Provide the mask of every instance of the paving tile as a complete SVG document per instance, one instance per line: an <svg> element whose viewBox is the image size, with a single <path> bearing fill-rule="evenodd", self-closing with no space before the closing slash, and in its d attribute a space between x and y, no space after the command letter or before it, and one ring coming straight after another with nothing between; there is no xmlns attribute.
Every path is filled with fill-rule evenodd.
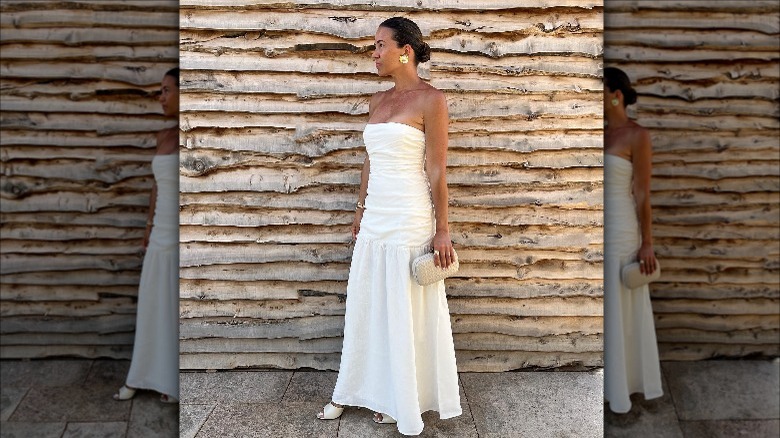
<svg viewBox="0 0 780 438"><path fill-rule="evenodd" d="M82 387L78 386L44 387L33 386L8 420L15 422L59 422L63 421L84 422L106 421L111 422L128 421L130 412L130 402L116 402L111 397L116 388L105 386Z"/></svg>
<svg viewBox="0 0 780 438"><path fill-rule="evenodd" d="M11 415L19 404L29 389L22 387L8 387L2 386L0 390L0 421L7 421Z"/></svg>
<svg viewBox="0 0 780 438"><path fill-rule="evenodd" d="M462 373L461 377L480 438L519 436L528 437L603 437L603 375L599 372L518 372L496 373Z"/></svg>
<svg viewBox="0 0 780 438"><path fill-rule="evenodd" d="M174 438L178 437L179 431L179 405L162 403L158 393L150 391L141 391L133 398L127 434L127 438L145 438L149 437L168 438Z"/></svg>
<svg viewBox="0 0 780 438"><path fill-rule="evenodd" d="M330 421L339 423L338 434L338 438L359 438L368 437L377 438L400 437L405 436L398 432L396 424L378 424L373 422L373 411L365 408L347 407L339 419Z"/></svg>
<svg viewBox="0 0 780 438"><path fill-rule="evenodd" d="M57 438L61 437L66 427L66 422L1 422L0 427L3 438Z"/></svg>
<svg viewBox="0 0 780 438"><path fill-rule="evenodd" d="M680 420L686 421L701 420L775 419L780 418L780 359L771 361L761 360L727 360L688 362L662 362L662 370L668 380L669 386Z"/></svg>
<svg viewBox="0 0 780 438"><path fill-rule="evenodd" d="M126 382L126 378L129 370L130 364L130 360L95 360L85 381L85 386L96 385L106 385L115 387L115 392Z"/></svg>
<svg viewBox="0 0 780 438"><path fill-rule="evenodd" d="M321 438L336 438L338 430L338 420L332 421L323 421L316 418L316 412L320 407L320 403L293 403L282 405L278 403L255 403L249 404L241 403L219 405L213 410L196 437L248 437L267 438L294 437Z"/></svg>
<svg viewBox="0 0 780 438"><path fill-rule="evenodd" d="M295 372L293 375L284 395L282 403L295 402L316 402L324 405L330 401L336 381L338 372L329 372L313 371L311 372Z"/></svg>
<svg viewBox="0 0 780 438"><path fill-rule="evenodd" d="M56 359L36 360L11 360L5 359L0 362L0 379L5 387L53 386L76 385L83 383L91 366L91 360L60 360Z"/></svg>
<svg viewBox="0 0 780 438"><path fill-rule="evenodd" d="M127 426L127 422L69 422L62 437L65 438L118 438L125 437Z"/></svg>
<svg viewBox="0 0 780 438"><path fill-rule="evenodd" d="M618 414L611 412L605 403L604 424L604 438L683 438L683 435L672 398L669 391L666 379L662 373L662 388L664 396L646 401L641 393L631 395L632 407L628 413Z"/></svg>
<svg viewBox="0 0 780 438"><path fill-rule="evenodd" d="M430 411L423 413L424 430L418 437L426 438L435 437L462 438L478 438L474 422L466 400L462 385L459 387L461 404L463 412L460 416L444 420L440 419L438 412ZM397 426L392 424L377 424L373 422L373 411L365 408L348 407L344 412L340 421L338 438L389 437L404 437L398 431Z"/></svg>
<svg viewBox="0 0 780 438"><path fill-rule="evenodd" d="M266 371L226 371L228 372L204 373L200 372L180 374L181 399L182 403L201 404L206 404L225 401L232 403L255 403L280 402L294 372Z"/></svg>
<svg viewBox="0 0 780 438"><path fill-rule="evenodd" d="M775 438L780 436L780 420L718 420L716 421L689 421L681 422L681 427L685 438L737 438L741 437L748 438Z"/></svg>
<svg viewBox="0 0 780 438"><path fill-rule="evenodd" d="M206 405L188 404L180 404L179 427L179 438L194 438L216 405L210 404Z"/></svg>

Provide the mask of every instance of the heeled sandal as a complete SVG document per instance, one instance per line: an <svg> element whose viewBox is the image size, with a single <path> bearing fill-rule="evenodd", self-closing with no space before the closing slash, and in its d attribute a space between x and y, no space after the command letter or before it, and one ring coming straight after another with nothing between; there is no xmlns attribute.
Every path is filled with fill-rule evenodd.
<svg viewBox="0 0 780 438"><path fill-rule="evenodd" d="M344 407L338 407L333 404L333 402L330 402L323 407L323 411L317 414L317 418L321 420L331 420L338 419L342 414L344 410Z"/></svg>
<svg viewBox="0 0 780 438"><path fill-rule="evenodd" d="M384 414L376 412L375 414L374 412L374 417L373 421L378 424L394 424L398 422L394 419L394 418L387 414Z"/></svg>
<svg viewBox="0 0 780 438"><path fill-rule="evenodd" d="M116 394L113 395L113 399L117 401L124 401L132 399L136 393L136 389L123 385Z"/></svg>

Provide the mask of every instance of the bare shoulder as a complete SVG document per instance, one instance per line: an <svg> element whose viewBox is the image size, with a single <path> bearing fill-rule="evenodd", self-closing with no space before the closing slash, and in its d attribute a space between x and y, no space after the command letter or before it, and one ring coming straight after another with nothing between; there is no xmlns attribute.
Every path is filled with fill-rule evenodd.
<svg viewBox="0 0 780 438"><path fill-rule="evenodd" d="M431 85L426 83L423 89L421 94L423 98L428 103L439 103L446 102L446 96L444 92L436 88Z"/></svg>
<svg viewBox="0 0 780 438"><path fill-rule="evenodd" d="M427 84L420 94L420 101L425 109L426 112L433 111L442 111L446 112L447 108L447 102L445 93L438 89L428 84Z"/></svg>
<svg viewBox="0 0 780 438"><path fill-rule="evenodd" d="M378 107L386 95L387 91L378 91L372 95L369 101L369 119L371 114L373 114L373 110Z"/></svg>
<svg viewBox="0 0 780 438"><path fill-rule="evenodd" d="M384 99L387 94L389 90L385 90L381 91L378 91L373 94L370 99L370 105L374 105L380 102Z"/></svg>
<svg viewBox="0 0 780 438"><path fill-rule="evenodd" d="M649 130L635 122L633 122L630 134L631 154L634 159L644 163L652 154L652 148Z"/></svg>
<svg viewBox="0 0 780 438"><path fill-rule="evenodd" d="M648 129L635 122L632 122L631 137L632 143L640 147L650 145L650 133Z"/></svg>

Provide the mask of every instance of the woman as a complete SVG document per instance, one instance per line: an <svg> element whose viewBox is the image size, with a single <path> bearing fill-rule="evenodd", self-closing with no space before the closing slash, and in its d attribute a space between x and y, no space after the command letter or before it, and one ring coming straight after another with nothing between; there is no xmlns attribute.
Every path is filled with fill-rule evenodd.
<svg viewBox="0 0 780 438"><path fill-rule="evenodd" d="M143 246L146 251L143 263L138 295L136 332L132 360L126 383L114 396L114 400L130 400L138 389L150 389L161 393L161 402L176 403L179 397L178 374L178 200L178 135L179 129L178 125L158 132L156 153L151 163L155 181L152 190ZM179 105L179 68L174 68L166 73L162 81L160 100L165 116L178 119Z"/></svg>
<svg viewBox="0 0 780 438"><path fill-rule="evenodd" d="M647 400L662 396L661 377L652 311L648 286L630 290L622 284L620 274L621 267L639 260L641 273L650 274L656 270L656 262L652 241L650 191L651 161L651 143L648 131L628 118L625 107L636 102L637 95L625 73L617 68L605 68L604 106L606 123L604 172L605 176L604 212L605 216L604 282L605 294L605 397L614 413L627 413L631 408L630 393L642 392Z"/></svg>
<svg viewBox="0 0 780 438"><path fill-rule="evenodd" d="M449 267L454 256L448 225L448 194L445 175L448 138L448 112L444 94L418 78L417 64L430 59L430 49L416 24L405 18L396 17L384 21L376 32L373 58L380 76L391 76L395 87L374 94L369 105L369 121L363 134L368 155L364 163L352 234L356 241L349 274L343 348L339 373L332 400L317 416L321 419L336 419L343 413L343 405L363 406L376 411L374 422L395 423L402 434L417 435L423 431L422 412L435 409L443 419L458 416L461 412L453 341L443 281L422 288L412 280L410 266L413 259L434 249L435 265Z"/></svg>

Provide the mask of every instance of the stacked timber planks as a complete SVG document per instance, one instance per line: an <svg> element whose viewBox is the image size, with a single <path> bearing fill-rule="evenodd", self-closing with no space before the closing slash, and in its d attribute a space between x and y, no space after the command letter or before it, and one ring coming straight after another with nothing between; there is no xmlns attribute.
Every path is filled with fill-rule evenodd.
<svg viewBox="0 0 780 438"><path fill-rule="evenodd" d="M176 122L164 119L156 94L164 72L178 64L178 1L30 1L4 0L0 5L0 47L2 51L0 91L1 161L0 294L2 319L0 349L1 358L29 358L65 356L129 358L132 350L138 280L142 259L140 251L153 179L150 162L155 150L155 132Z"/></svg>
<svg viewBox="0 0 780 438"><path fill-rule="evenodd" d="M451 233L461 259L461 272L446 282L459 369L465 371L500 371L535 367L596 366L602 365L602 95L601 72L603 9L601 0L457 1L367 1L182 0L180 4L182 85L181 122L181 369L222 369L254 367L337 369L341 348L347 274L351 255L350 230L365 150L361 137L372 93L392 87L387 79L377 77L370 57L376 28L384 19L401 14L417 22L433 51L431 62L420 65L420 75L447 94L451 119L448 167Z"/></svg>
<svg viewBox="0 0 780 438"><path fill-rule="evenodd" d="M605 32L605 63L625 70L636 84L639 98L634 114L640 124L650 129L654 148L652 191L654 246L663 266L662 280L651 288L661 358L668 360L697 360L715 357L776 356L780 353L780 91L780 4L776 1L613 1L606 3Z"/></svg>

